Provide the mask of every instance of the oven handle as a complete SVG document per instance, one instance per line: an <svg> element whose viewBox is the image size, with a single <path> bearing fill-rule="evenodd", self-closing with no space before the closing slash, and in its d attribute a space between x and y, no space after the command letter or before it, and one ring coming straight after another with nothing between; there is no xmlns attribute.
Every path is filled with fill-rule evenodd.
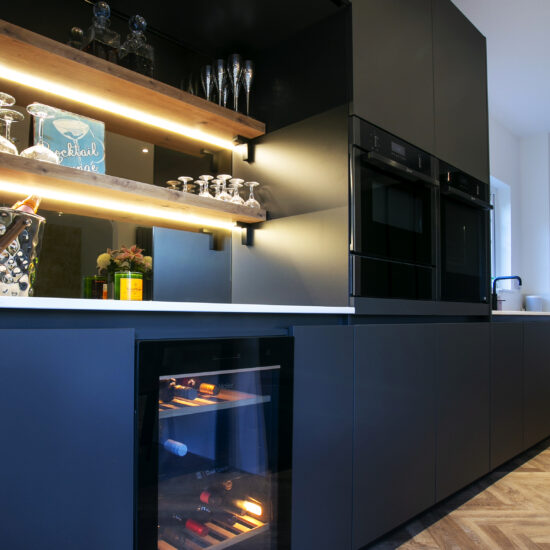
<svg viewBox="0 0 550 550"><path fill-rule="evenodd" d="M424 174L409 168L408 167L393 160L371 151L367 153L367 161L376 166L393 171L405 178L412 181L418 181L418 180L436 187L439 186L439 181Z"/></svg>
<svg viewBox="0 0 550 550"><path fill-rule="evenodd" d="M441 194L451 196L457 199L484 210L492 210L493 206L485 201L478 199L464 192L452 187L446 187L441 189Z"/></svg>

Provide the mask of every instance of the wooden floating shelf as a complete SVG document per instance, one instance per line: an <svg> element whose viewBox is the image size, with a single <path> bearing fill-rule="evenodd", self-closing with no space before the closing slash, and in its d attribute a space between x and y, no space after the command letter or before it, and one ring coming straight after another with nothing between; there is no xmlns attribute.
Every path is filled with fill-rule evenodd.
<svg viewBox="0 0 550 550"><path fill-rule="evenodd" d="M233 390L222 390L217 396L213 397L202 395L193 400L181 398L175 398L171 403L159 403L159 419L181 416L200 413L266 403L271 401L270 396L266 396L250 394Z"/></svg>
<svg viewBox="0 0 550 550"><path fill-rule="evenodd" d="M215 227L220 221L228 226L232 222L255 223L266 220L265 210L254 210L247 207L131 180L79 170L4 153L0 153L0 200L6 204L11 204L20 199L27 189L43 197L41 209L139 224L145 226L157 226L178 229L197 231L204 227Z"/></svg>
<svg viewBox="0 0 550 550"><path fill-rule="evenodd" d="M32 102L37 101L103 121L109 131L188 153L199 154L201 149L218 150L225 147L181 135L164 127L160 128L136 117L123 113L126 108L160 119L183 125L229 142L238 134L247 138L255 138L265 133L265 125L261 122L206 100L38 34L0 20L0 90L16 96L17 104L24 106ZM16 82L15 72L50 84L37 86L36 82ZM69 99L59 87L71 91ZM120 109L112 109L112 104L119 105Z"/></svg>

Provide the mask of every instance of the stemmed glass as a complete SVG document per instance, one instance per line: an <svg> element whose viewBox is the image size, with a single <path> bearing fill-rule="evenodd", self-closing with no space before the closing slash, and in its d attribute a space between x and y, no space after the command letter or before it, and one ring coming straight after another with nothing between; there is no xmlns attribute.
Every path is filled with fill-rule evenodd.
<svg viewBox="0 0 550 550"><path fill-rule="evenodd" d="M201 80L206 99L210 101L213 84L213 74L211 65L204 65L201 70Z"/></svg>
<svg viewBox="0 0 550 550"><path fill-rule="evenodd" d="M260 204L254 197L254 193L253 191L254 187L258 186L260 184L257 182L246 182L245 185L249 187L250 191L250 194L248 200L243 205L251 208L258 209L260 208Z"/></svg>
<svg viewBox="0 0 550 550"><path fill-rule="evenodd" d="M219 174L221 175L217 175L218 179L222 181L222 185L221 192L219 198L220 200L229 201L231 200L231 196L227 191L227 180L231 180L232 176L227 174Z"/></svg>
<svg viewBox="0 0 550 550"><path fill-rule="evenodd" d="M246 113L248 117L250 113L250 95L251 87L254 75L254 63L250 60L245 60L243 69L242 74L242 79L243 85L246 95Z"/></svg>
<svg viewBox="0 0 550 550"><path fill-rule="evenodd" d="M240 83L242 71L242 60L240 54L233 54L229 56L227 69L231 83L233 88L234 110L238 112L238 103Z"/></svg>
<svg viewBox="0 0 550 550"><path fill-rule="evenodd" d="M233 194L230 202L241 205L244 204L244 201L240 195L239 190L242 186L244 180L239 178L233 178L230 180L230 188L233 192Z"/></svg>
<svg viewBox="0 0 550 550"><path fill-rule="evenodd" d="M218 102L221 107L224 94L224 90L226 87L226 80L227 76L225 67L225 63L223 59L217 59L214 64L214 81L218 94Z"/></svg>
<svg viewBox="0 0 550 550"><path fill-rule="evenodd" d="M38 143L22 151L20 156L37 160L58 164L60 163L60 159L57 154L50 150L45 144L43 140L43 124L45 119L54 117L59 111L53 107L38 103L32 103L27 108L27 112L38 119Z"/></svg>
<svg viewBox="0 0 550 550"><path fill-rule="evenodd" d="M212 195L210 194L208 189L209 181L213 179L213 176L209 175L200 175L198 181L195 181L195 183L200 185L200 191L199 196L205 197L212 198Z"/></svg>
<svg viewBox="0 0 550 550"><path fill-rule="evenodd" d="M180 183L178 180L168 180L167 179L166 184L170 189L174 190L178 190Z"/></svg>
<svg viewBox="0 0 550 550"><path fill-rule="evenodd" d="M0 152L5 152L11 154L18 154L16 149L12 142L5 138L0 136ZM7 107L11 106L15 104L15 98L7 93L0 92L0 108Z"/></svg>
<svg viewBox="0 0 550 550"><path fill-rule="evenodd" d="M24 120L24 115L14 110L1 108L0 111L0 119L4 121L5 125L5 137L0 137L0 151L11 154L18 155L17 147L11 142L11 124L14 122L20 122Z"/></svg>
<svg viewBox="0 0 550 550"><path fill-rule="evenodd" d="M214 194L213 198L215 199L219 199L220 197L221 184L221 180L217 179L212 179L210 187L214 190Z"/></svg>
<svg viewBox="0 0 550 550"><path fill-rule="evenodd" d="M182 181L182 191L185 192L189 192L188 188L189 182L193 181L193 177L188 177L182 176L177 178L181 183Z"/></svg>

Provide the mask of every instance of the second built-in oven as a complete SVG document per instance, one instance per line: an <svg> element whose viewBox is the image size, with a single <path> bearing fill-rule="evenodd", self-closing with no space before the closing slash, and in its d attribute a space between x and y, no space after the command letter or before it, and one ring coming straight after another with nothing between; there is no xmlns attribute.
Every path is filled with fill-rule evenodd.
<svg viewBox="0 0 550 550"><path fill-rule="evenodd" d="M351 229L352 295L360 297L435 300L437 296L437 215L438 179L435 159L423 151L356 117L352 117L351 184Z"/></svg>

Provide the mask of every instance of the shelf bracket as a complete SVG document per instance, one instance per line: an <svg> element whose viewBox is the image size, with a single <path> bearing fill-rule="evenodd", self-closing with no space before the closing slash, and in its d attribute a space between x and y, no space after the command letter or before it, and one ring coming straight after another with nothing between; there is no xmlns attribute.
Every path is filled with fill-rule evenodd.
<svg viewBox="0 0 550 550"><path fill-rule="evenodd" d="M198 232L209 236L209 249L213 251L222 251L224 248L224 237L218 232L211 229L201 228Z"/></svg>
<svg viewBox="0 0 550 550"><path fill-rule="evenodd" d="M241 228L241 245L250 247L253 246L254 238L254 229L252 225L244 223L237 223L237 226Z"/></svg>

